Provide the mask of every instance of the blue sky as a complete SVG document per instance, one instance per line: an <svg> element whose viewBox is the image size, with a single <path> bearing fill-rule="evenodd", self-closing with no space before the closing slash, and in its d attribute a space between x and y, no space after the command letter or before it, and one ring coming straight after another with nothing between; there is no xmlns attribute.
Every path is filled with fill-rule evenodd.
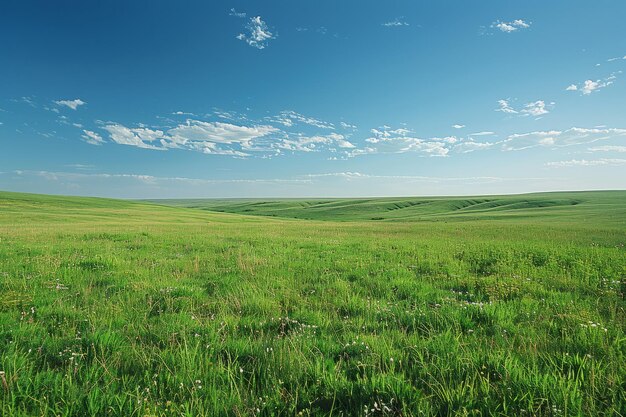
<svg viewBox="0 0 626 417"><path fill-rule="evenodd" d="M24 1L3 3L0 24L0 190L132 198L436 195L490 194L583 189L626 189L626 2L610 0L592 4L586 1L369 1L365 0L271 1Z"/></svg>

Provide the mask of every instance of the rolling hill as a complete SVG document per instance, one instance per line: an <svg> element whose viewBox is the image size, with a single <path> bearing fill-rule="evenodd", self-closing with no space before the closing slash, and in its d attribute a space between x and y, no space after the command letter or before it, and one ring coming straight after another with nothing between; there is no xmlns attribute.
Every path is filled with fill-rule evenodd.
<svg viewBox="0 0 626 417"><path fill-rule="evenodd" d="M626 225L626 191L592 191L588 192L560 192L497 196L465 197L431 197L332 199L206 199L150 200L152 203L212 211L251 215L314 220L351 221L360 220L393 221L444 221L506 219L561 222L581 221L605 222Z"/></svg>

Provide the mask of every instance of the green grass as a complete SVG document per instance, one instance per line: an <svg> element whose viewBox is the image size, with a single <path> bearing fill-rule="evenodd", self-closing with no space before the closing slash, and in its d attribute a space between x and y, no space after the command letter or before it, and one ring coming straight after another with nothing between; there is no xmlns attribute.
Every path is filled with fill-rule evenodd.
<svg viewBox="0 0 626 417"><path fill-rule="evenodd" d="M0 415L13 416L366 416L506 416L626 416L625 192L555 194L459 199L328 200L322 204L296 200L273 202L274 208L258 213L259 202L219 202L225 212L248 204L257 214L314 217L324 221L251 216L116 200L0 193L0 372ZM380 216L393 221L362 221ZM199 206L217 208L202 200ZM467 207L458 202L477 200Z"/></svg>
<svg viewBox="0 0 626 417"><path fill-rule="evenodd" d="M212 211L276 217L339 221L371 220L384 221L456 221L500 219L542 221L555 221L569 223L573 221L611 221L626 228L626 191L595 191L593 192L559 192L500 196L454 197L377 198L369 199L287 199L277 200L243 199L220 200L216 199L160 200L150 200L154 203L182 207L197 208Z"/></svg>

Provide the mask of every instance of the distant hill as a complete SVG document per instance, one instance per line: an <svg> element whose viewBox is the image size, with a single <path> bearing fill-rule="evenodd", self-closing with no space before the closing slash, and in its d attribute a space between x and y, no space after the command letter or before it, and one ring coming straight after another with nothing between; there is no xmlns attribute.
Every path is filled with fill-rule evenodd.
<svg viewBox="0 0 626 417"><path fill-rule="evenodd" d="M626 229L626 191L591 191L587 192L559 192L501 196L455 197L362 198L356 199L171 199L137 201L84 197L73 197L4 192L0 192L0 211L3 215L4 220L14 222L43 220L64 221L117 221L119 216L123 216L129 221L143 221L150 219L155 222L187 219L195 221L209 220L222 222L255 221L253 216L270 217L280 219L296 219L330 221L407 222L486 220L541 223L575 223L588 226L601 226Z"/></svg>
<svg viewBox="0 0 626 417"><path fill-rule="evenodd" d="M148 200L153 203L212 211L251 215L318 220L352 221L363 220L390 221L431 221L450 220L525 219L559 221L591 221L617 223L626 225L626 191L588 191L583 192L559 192L498 196L462 197L417 197L395 198L319 199L202 199Z"/></svg>
<svg viewBox="0 0 626 417"><path fill-rule="evenodd" d="M53 223L62 224L86 223L93 224L122 223L129 224L187 222L200 222L213 221L228 222L255 221L255 218L225 214L205 212L176 207L172 207L136 201L116 199L19 193L0 191L0 226L7 225L29 225L36 226L40 224L49 225Z"/></svg>

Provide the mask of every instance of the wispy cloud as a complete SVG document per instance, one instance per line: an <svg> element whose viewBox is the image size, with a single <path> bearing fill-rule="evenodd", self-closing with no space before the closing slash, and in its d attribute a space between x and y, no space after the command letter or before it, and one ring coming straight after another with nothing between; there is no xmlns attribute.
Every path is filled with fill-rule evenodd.
<svg viewBox="0 0 626 417"><path fill-rule="evenodd" d="M509 114L517 114L518 112L510 106L509 101L508 99L502 99L498 101L499 108L495 110L498 111Z"/></svg>
<svg viewBox="0 0 626 417"><path fill-rule="evenodd" d="M531 22L527 22L521 19L517 19L509 22L499 21L492 23L491 27L498 29L503 32L508 33L517 31L521 29L526 29L530 27L532 23Z"/></svg>
<svg viewBox="0 0 626 417"><path fill-rule="evenodd" d="M276 38L276 35L270 31L266 23L262 20L260 16L255 16L250 19L245 28L247 32L241 33L237 35L237 39L241 40L253 47L259 49L264 49L267 45L269 41Z"/></svg>
<svg viewBox="0 0 626 417"><path fill-rule="evenodd" d="M347 129L356 130L359 128L355 125L351 124L341 121L343 122L340 122L340 126L344 129Z"/></svg>
<svg viewBox="0 0 626 417"><path fill-rule="evenodd" d="M369 145L362 149L358 149L352 152L350 156L357 156L366 154L383 153L402 153L413 152L422 154L426 156L431 156L444 157L448 155L449 151L448 145L457 141L456 137L450 137L423 139L415 136L411 130L403 128L393 129L389 127L383 127L383 128L371 130L371 136L365 140Z"/></svg>
<svg viewBox="0 0 626 417"><path fill-rule="evenodd" d="M323 26L322 26L315 28L313 27L311 28L303 26L299 26L294 29L298 32L309 32L314 33L312 32L322 35L327 35L329 31L327 27ZM338 38L338 34L335 33L333 36Z"/></svg>
<svg viewBox="0 0 626 417"><path fill-rule="evenodd" d="M466 139L468 140L463 140L458 143L453 147L453 151L460 153L470 153L476 151L484 150L492 148L498 144L495 142L478 142L471 139Z"/></svg>
<svg viewBox="0 0 626 417"><path fill-rule="evenodd" d="M554 150L561 147L590 144L611 139L620 139L626 136L626 129L597 126L593 128L574 127L563 130L546 130L517 133L499 136L493 131L466 132L463 124L453 124L456 135L422 136L404 125L397 127L384 126L372 129L358 131L356 126L344 121L334 122L326 121L290 110L281 111L275 116L251 118L245 113L218 110L214 108L211 113L184 118L194 113L178 111L156 123L145 125L140 123L122 124L115 121L73 122L68 115L54 116L54 120L74 129L74 137L92 145L117 144L152 150L168 151L174 149L240 158L272 158L295 153L321 153L320 157L332 159L346 159L365 155L413 153L424 157L448 157L482 151L518 151L534 148ZM516 108L504 99L498 102L500 111L517 115L539 117L547 113L553 104L538 100ZM606 146L577 148L577 152L624 152L625 146ZM42 133L26 126L32 134L42 134L47 137L60 136L56 131ZM51 113L41 112L51 117Z"/></svg>
<svg viewBox="0 0 626 417"><path fill-rule="evenodd" d="M369 181L373 180L390 181L403 181L433 183L492 183L525 181L546 179L538 177L524 177L512 178L492 176L441 177L437 176L403 175L385 175L371 174L354 171L319 173L313 173L283 178L228 178L222 179L179 177L156 176L148 174L124 173L71 172L60 171L29 170L16 170L9 172L5 172L0 174L9 174L21 177L30 177L34 176L43 178L49 181L73 181L87 183L95 180L104 181L119 180L130 181L149 186L158 186L168 184L204 185L217 184L311 184L315 182L336 178L348 181Z"/></svg>
<svg viewBox="0 0 626 417"><path fill-rule="evenodd" d="M544 100L539 100L525 104L521 109L516 109L512 107L508 99L502 99L498 101L498 108L494 110L508 114L517 114L521 116L532 116L537 117L542 116L549 113L551 108L554 107L555 103L551 102L547 105Z"/></svg>
<svg viewBox="0 0 626 417"><path fill-rule="evenodd" d="M521 134L513 134L508 136L502 143L502 149L506 151L516 151L539 147L560 147L587 144L599 141L626 136L626 129L612 128L606 128L602 129L594 128L582 128L575 127L562 131L555 130L551 131L538 131Z"/></svg>
<svg viewBox="0 0 626 417"><path fill-rule="evenodd" d="M24 96L17 99L10 99L10 101L17 103L25 103L29 105L31 107L35 108L38 106L35 104L34 97Z"/></svg>
<svg viewBox="0 0 626 417"><path fill-rule="evenodd" d="M382 23L381 25L387 27L399 27L410 26L410 24L405 21L403 17L400 17L393 20Z"/></svg>
<svg viewBox="0 0 626 417"><path fill-rule="evenodd" d="M611 152L626 153L626 146L614 146L608 145L606 146L601 146L589 148L588 151L595 152Z"/></svg>
<svg viewBox="0 0 626 417"><path fill-rule="evenodd" d="M20 176L38 176L50 181L74 181L97 180L129 180L138 182L149 185L159 185L159 183L181 183L201 185L204 184L226 184L247 183L251 184L260 183L310 183L311 181L305 178L288 178L284 179L278 178L261 179L263 178L249 179L209 179L182 177L166 177L143 174L123 173L95 173L52 171L13 170L12 174Z"/></svg>
<svg viewBox="0 0 626 417"><path fill-rule="evenodd" d="M59 106L64 106L69 108L73 110L77 110L78 107L83 105L87 103L80 99L76 99L72 100L58 100L54 102Z"/></svg>
<svg viewBox="0 0 626 417"><path fill-rule="evenodd" d="M323 121L312 117L306 116L291 110L281 111L277 116L267 117L266 119L273 122L278 123L286 127L291 127L299 123L308 125L324 129L336 129L333 123Z"/></svg>
<svg viewBox="0 0 626 417"><path fill-rule="evenodd" d="M88 130L83 130L83 135L80 136L88 143L94 145L100 145L104 143L104 141L102 137L98 133Z"/></svg>
<svg viewBox="0 0 626 417"><path fill-rule="evenodd" d="M83 171L87 171L92 170L96 167L95 166L91 164L68 164L67 167L72 168Z"/></svg>
<svg viewBox="0 0 626 417"><path fill-rule="evenodd" d="M578 85L574 84L569 85L566 89L568 91L580 91L584 95L588 95L594 92L607 87L614 83L617 77L614 73L608 77L603 79L595 80L595 81L590 79L586 80L582 83Z"/></svg>
<svg viewBox="0 0 626 417"><path fill-rule="evenodd" d="M120 124L113 123L115 124L109 124L103 127L109 134L112 141L119 144L133 146L146 149L162 150L166 149L163 146L155 145L148 143L164 137L164 133L161 131L156 131L144 128L129 128Z"/></svg>
<svg viewBox="0 0 626 417"><path fill-rule="evenodd" d="M462 183L509 182L535 180L542 180L546 178L538 177L526 177L510 178L494 176L478 176L456 177L425 176L413 175L381 175L364 173L356 171L345 171L343 172L336 172L312 174L307 174L300 177L305 178L313 179L334 178L340 178L351 181L360 180L383 180L388 181L401 180L405 180L413 182L423 182L438 183L457 182Z"/></svg>
<svg viewBox="0 0 626 417"><path fill-rule="evenodd" d="M145 127L136 127L130 128L118 123L107 123L102 128L109 133L110 140L114 143L148 149L160 150L181 149L217 155L227 155L237 157L248 157L254 154L261 157L280 154L285 151L300 152L316 152L324 150L335 152L339 149L349 150L357 147L344 135L336 133L307 135L302 133L287 132L268 124L260 124L242 125L230 123L189 119L185 122L164 130ZM315 119L308 118L294 112L287 113L300 122L328 128L326 124Z"/></svg>
<svg viewBox="0 0 626 417"><path fill-rule="evenodd" d="M626 159L612 159L600 158L602 159L588 160L583 159L579 160L574 159L565 161L548 162L545 166L552 167L579 167L602 166L619 166L626 165Z"/></svg>
<svg viewBox="0 0 626 417"><path fill-rule="evenodd" d="M248 15L244 12L238 12L233 8L231 8L229 14L230 16L234 16L240 18L244 18Z"/></svg>
<svg viewBox="0 0 626 417"><path fill-rule="evenodd" d="M345 149L351 149L355 148L355 145L348 141L344 135L338 134L333 132L327 135L307 136L299 136L286 138L277 142L275 146L280 149L292 151L309 152L317 151L320 145L335 146Z"/></svg>
<svg viewBox="0 0 626 417"><path fill-rule="evenodd" d="M164 146L198 151L206 154L227 155L241 157L249 156L249 151L255 150L253 141L280 131L276 128L268 125L260 125L246 126L220 122L207 122L189 119L186 123L169 130L166 138L163 142Z"/></svg>
<svg viewBox="0 0 626 417"><path fill-rule="evenodd" d="M537 117L549 113L549 111L546 107L546 103L542 100L539 100L534 102L526 104L521 111L524 115L525 114ZM552 106L555 103L551 103Z"/></svg>

